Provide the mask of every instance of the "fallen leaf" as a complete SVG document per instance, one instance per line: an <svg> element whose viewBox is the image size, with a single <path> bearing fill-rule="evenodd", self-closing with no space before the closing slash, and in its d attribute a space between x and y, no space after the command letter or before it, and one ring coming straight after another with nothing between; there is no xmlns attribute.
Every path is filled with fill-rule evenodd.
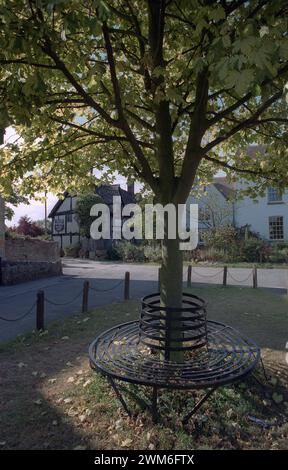
<svg viewBox="0 0 288 470"><path fill-rule="evenodd" d="M72 398L68 397L63 400L65 404L68 404L72 402L73 401Z"/></svg>
<svg viewBox="0 0 288 470"><path fill-rule="evenodd" d="M120 443L120 446L123 447L129 447L132 443L133 442L131 438L128 438L126 439Z"/></svg>
<svg viewBox="0 0 288 470"><path fill-rule="evenodd" d="M35 399L33 403L39 406L42 405L42 400L41 399L37 399L36 401Z"/></svg>
<svg viewBox="0 0 288 470"><path fill-rule="evenodd" d="M86 388L90 383L91 385L92 380L90 379L88 379L85 383L84 381L83 387Z"/></svg>
<svg viewBox="0 0 288 470"><path fill-rule="evenodd" d="M19 362L18 365L19 368L27 367L27 365L25 363L21 362Z"/></svg>
<svg viewBox="0 0 288 470"><path fill-rule="evenodd" d="M72 376L67 379L67 383L73 383L75 380L73 376Z"/></svg>

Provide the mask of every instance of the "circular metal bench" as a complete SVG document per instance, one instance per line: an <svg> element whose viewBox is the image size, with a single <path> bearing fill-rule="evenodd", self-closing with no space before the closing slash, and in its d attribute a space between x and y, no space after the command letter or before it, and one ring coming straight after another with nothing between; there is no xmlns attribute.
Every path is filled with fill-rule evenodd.
<svg viewBox="0 0 288 470"><path fill-rule="evenodd" d="M135 384L149 386L153 388L151 407L153 419L157 421L157 392L159 388L180 389L209 389L189 414L183 417L183 424L191 417L219 386L229 384L241 380L253 371L260 359L260 350L254 342L231 327L215 321L206 321L206 304L201 298L188 294L183 294L182 308L161 308L159 294L153 294L143 298L139 321L134 321L118 325L99 335L90 346L89 353L91 367L107 377L127 413L131 415L126 403L115 381L127 382ZM176 352L181 352L181 362L173 360Z"/></svg>

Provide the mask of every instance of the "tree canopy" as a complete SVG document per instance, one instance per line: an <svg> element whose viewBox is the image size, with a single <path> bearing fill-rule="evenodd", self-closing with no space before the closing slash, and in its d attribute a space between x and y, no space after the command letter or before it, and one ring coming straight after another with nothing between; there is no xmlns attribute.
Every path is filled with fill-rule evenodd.
<svg viewBox="0 0 288 470"><path fill-rule="evenodd" d="M0 60L1 72L0 125L2 136L7 126L14 126L20 139L1 148L1 192L8 193L15 184L27 195L45 189L57 191L85 186L93 179L91 168L101 170L107 181L115 169L123 175L144 181L161 200L180 202L186 199L197 174L204 181L222 168L231 173L237 172L263 185L268 182L282 186L287 185L288 167L286 84L288 73L287 0L281 0L145 0L1 0L0 5ZM246 152L248 143L260 143L266 145L266 154L252 157Z"/></svg>
<svg viewBox="0 0 288 470"><path fill-rule="evenodd" d="M77 197L75 209L75 218L79 225L80 230L80 234L85 237L90 238L90 228L92 223L95 219L95 217L90 216L91 209L94 204L105 203L102 199L98 194L92 193L88 193Z"/></svg>
<svg viewBox="0 0 288 470"><path fill-rule="evenodd" d="M41 236L45 234L45 232L44 228L39 225L36 221L32 221L27 215L23 215L19 220L16 226L13 227L9 229L10 232L14 232L20 235L21 235L32 237L37 237Z"/></svg>

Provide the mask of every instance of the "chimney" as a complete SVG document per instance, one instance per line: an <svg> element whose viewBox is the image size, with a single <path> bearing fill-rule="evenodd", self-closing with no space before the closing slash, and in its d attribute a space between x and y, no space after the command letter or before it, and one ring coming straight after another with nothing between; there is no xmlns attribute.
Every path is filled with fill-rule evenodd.
<svg viewBox="0 0 288 470"><path fill-rule="evenodd" d="M134 182L130 183L128 183L127 186L127 191L132 195L136 194L135 193L135 191Z"/></svg>

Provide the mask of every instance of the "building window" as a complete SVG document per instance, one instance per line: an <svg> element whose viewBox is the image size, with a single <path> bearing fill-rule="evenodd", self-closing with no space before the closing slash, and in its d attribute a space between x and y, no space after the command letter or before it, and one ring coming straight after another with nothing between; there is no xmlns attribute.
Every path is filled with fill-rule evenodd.
<svg viewBox="0 0 288 470"><path fill-rule="evenodd" d="M270 240L282 240L285 238L284 237L283 216L273 216L269 217L269 236Z"/></svg>
<svg viewBox="0 0 288 470"><path fill-rule="evenodd" d="M268 201L269 203L282 202L282 194L280 190L276 188L272 187L269 187L268 190Z"/></svg>
<svg viewBox="0 0 288 470"><path fill-rule="evenodd" d="M66 218L67 222L72 222L72 214L70 213L66 215Z"/></svg>
<svg viewBox="0 0 288 470"><path fill-rule="evenodd" d="M204 206L203 207L199 207L198 211L199 217L199 221L202 222L206 222L210 220L210 214L208 209Z"/></svg>
<svg viewBox="0 0 288 470"><path fill-rule="evenodd" d="M205 230L199 230L198 233L198 243L199 245L203 245L205 242Z"/></svg>

